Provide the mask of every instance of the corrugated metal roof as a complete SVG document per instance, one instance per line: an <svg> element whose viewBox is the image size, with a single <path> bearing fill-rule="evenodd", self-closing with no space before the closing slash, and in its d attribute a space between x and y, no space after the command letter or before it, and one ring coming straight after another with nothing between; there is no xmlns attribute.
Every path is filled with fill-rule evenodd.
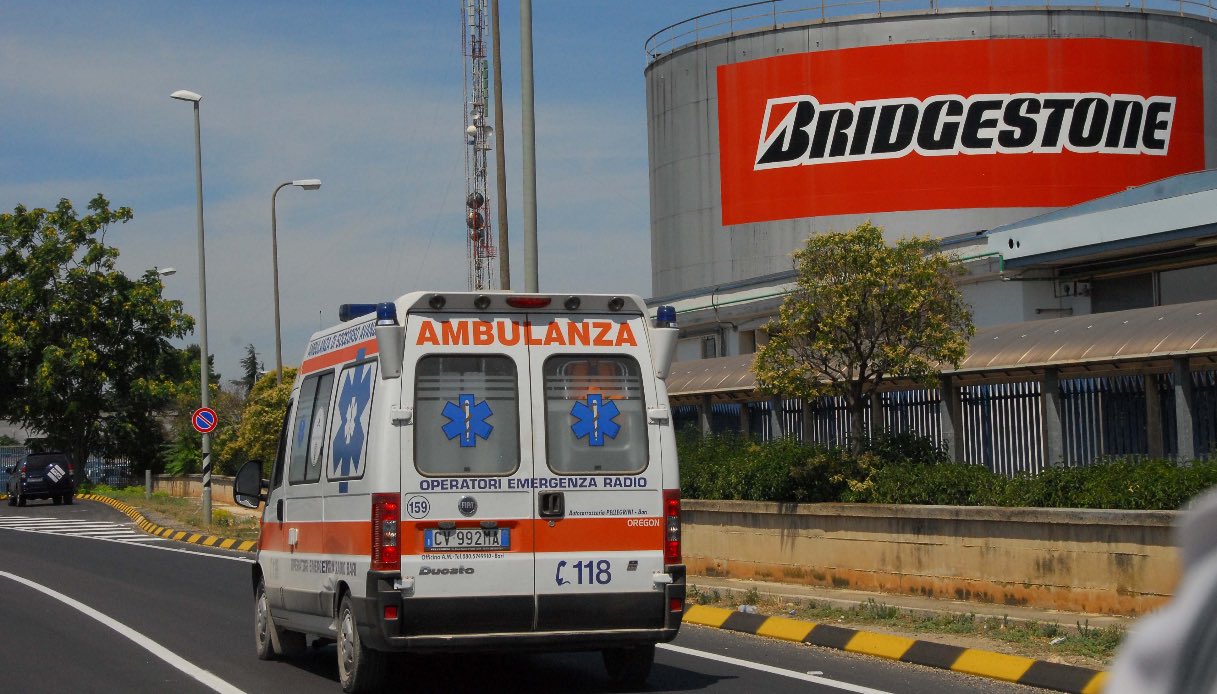
<svg viewBox="0 0 1217 694"><path fill-rule="evenodd" d="M1171 370L1174 359L1189 358L1193 368L1211 366L1217 362L1217 300L1017 323L980 329L971 341L969 353L958 369L943 371L963 384L1035 379L1047 368L1057 368L1063 377L1095 376L1116 373L1159 373ZM740 397L751 395L757 384L750 368L754 354L675 363L667 382L671 397L710 395L721 397ZM892 382L889 387L897 388L904 384Z"/></svg>

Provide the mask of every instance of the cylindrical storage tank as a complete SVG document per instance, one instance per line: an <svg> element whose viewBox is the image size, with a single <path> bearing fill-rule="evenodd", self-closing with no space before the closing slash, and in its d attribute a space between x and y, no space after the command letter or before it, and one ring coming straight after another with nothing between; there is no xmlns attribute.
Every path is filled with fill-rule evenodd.
<svg viewBox="0 0 1217 694"><path fill-rule="evenodd" d="M1217 23L1179 12L1116 8L995 8L976 10L929 10L843 18L825 17L798 0L748 5L667 28L647 42L652 59L646 70L650 180L653 296L663 296L791 270L790 254L812 233L848 229L869 219L893 236L918 234L942 237L981 231L1173 175L1213 167L1217 157ZM1183 12L1213 11L1211 0L1183 4Z"/></svg>

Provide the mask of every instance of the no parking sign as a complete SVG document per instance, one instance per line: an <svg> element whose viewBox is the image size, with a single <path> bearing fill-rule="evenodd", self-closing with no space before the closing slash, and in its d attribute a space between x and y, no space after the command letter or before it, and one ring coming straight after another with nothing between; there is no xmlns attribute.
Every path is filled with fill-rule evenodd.
<svg viewBox="0 0 1217 694"><path fill-rule="evenodd" d="M218 421L216 413L213 409L206 407L201 407L193 412L192 417L192 425L199 433L204 434L210 433L216 428Z"/></svg>

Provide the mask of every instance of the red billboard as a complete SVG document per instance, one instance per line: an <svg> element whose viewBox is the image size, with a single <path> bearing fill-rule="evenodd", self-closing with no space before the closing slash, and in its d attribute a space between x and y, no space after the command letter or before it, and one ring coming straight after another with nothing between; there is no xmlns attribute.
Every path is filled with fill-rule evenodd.
<svg viewBox="0 0 1217 694"><path fill-rule="evenodd" d="M723 225L827 215L941 209L1066 206L1162 178L1204 168L1202 61L1200 47L1118 39L991 39L892 45L786 55L720 66L717 75Z"/></svg>

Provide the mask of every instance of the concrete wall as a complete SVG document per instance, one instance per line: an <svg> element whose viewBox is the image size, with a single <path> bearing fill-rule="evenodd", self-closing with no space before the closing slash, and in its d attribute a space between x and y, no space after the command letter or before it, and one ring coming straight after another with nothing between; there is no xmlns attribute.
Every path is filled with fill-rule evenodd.
<svg viewBox="0 0 1217 694"><path fill-rule="evenodd" d="M1147 612L1168 600L1179 576L1179 562L1171 531L1177 512L835 504L793 504L686 500L683 504L683 553L691 574L746 578L1088 612L1133 615Z"/></svg>
<svg viewBox="0 0 1217 694"><path fill-rule="evenodd" d="M167 492L170 496L198 498L202 496L202 475L193 475L177 477L168 475L153 475L153 492ZM212 475L212 500L228 504L233 504L233 494L232 489L233 477Z"/></svg>
<svg viewBox="0 0 1217 694"><path fill-rule="evenodd" d="M690 573L795 583L1077 611L1129 615L1142 614L1164 603L1171 595L1179 576L1179 561L1171 532L1178 512L838 504L784 504L755 502L684 500L683 505L683 554ZM177 477L154 475L153 490L183 497L201 496L201 475ZM212 476L212 499L232 503L232 477Z"/></svg>

